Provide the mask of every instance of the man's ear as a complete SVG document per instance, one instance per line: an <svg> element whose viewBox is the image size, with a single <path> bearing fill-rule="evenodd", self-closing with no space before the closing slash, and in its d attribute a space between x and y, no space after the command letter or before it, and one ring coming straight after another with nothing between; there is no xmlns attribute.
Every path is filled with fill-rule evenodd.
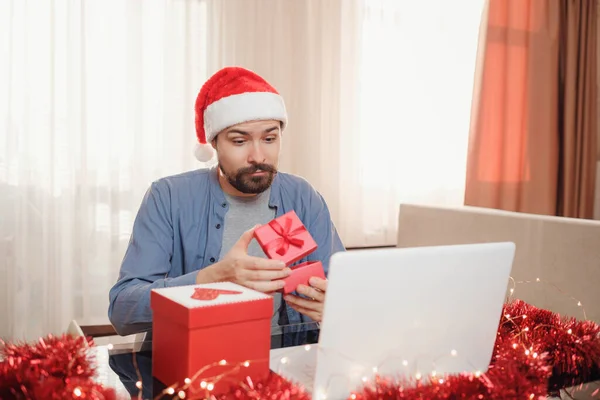
<svg viewBox="0 0 600 400"><path fill-rule="evenodd" d="M218 134L211 142L211 147L212 145L213 149L217 150L217 140Z"/></svg>

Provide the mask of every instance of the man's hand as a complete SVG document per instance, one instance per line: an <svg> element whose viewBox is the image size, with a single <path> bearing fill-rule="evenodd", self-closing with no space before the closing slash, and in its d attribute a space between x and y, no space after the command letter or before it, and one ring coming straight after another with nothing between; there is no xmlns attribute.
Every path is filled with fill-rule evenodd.
<svg viewBox="0 0 600 400"><path fill-rule="evenodd" d="M274 292L283 288L285 283L279 279L289 276L291 272L282 261L250 256L247 253L248 247L253 237L253 233L258 225L243 234L238 241L223 258L222 260L209 267L199 271L196 278L196 283L205 283L225 281L236 283L261 292L268 293Z"/></svg>
<svg viewBox="0 0 600 400"><path fill-rule="evenodd" d="M299 285L297 289L298 293L308 297L308 299L292 295L288 295L284 296L285 301L295 310L317 322L322 322L324 304L328 281L317 277L312 277L309 281L310 286L303 285Z"/></svg>

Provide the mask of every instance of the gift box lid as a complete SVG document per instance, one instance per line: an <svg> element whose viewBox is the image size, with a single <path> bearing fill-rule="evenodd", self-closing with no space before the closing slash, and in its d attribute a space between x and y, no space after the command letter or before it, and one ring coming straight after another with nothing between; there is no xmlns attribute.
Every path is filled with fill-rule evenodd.
<svg viewBox="0 0 600 400"><path fill-rule="evenodd" d="M273 298L269 295L229 282L221 282L219 283L190 285L155 289L151 290L151 307L155 315L160 315L174 322L190 328L196 328L227 324L244 321L271 318L273 313Z"/></svg>

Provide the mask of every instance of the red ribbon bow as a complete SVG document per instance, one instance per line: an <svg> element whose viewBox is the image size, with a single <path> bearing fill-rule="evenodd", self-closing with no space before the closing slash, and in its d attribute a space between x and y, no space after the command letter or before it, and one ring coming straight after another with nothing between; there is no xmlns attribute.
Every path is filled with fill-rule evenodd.
<svg viewBox="0 0 600 400"><path fill-rule="evenodd" d="M307 230L303 225L291 231L292 218L288 217L284 219L284 227L276 220L269 221L269 225L274 231L280 237L270 242L267 246L267 250L271 250L276 247L276 253L282 256L286 254L291 244L300 248L304 245L304 240L294 237Z"/></svg>
<svg viewBox="0 0 600 400"><path fill-rule="evenodd" d="M222 294L225 295L233 295L240 294L243 292L220 289L204 288L195 288L191 298L198 300L214 300Z"/></svg>

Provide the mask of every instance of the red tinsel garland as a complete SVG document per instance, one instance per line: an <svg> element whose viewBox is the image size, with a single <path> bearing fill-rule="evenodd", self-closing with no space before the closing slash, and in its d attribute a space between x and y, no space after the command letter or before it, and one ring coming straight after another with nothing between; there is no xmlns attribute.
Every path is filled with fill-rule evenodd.
<svg viewBox="0 0 600 400"><path fill-rule="evenodd" d="M518 300L505 306L498 331L496 346L488 372L478 377L469 374L451 377L436 378L423 382L400 383L381 378L373 385L366 386L352 397L359 400L418 399L537 399L545 399L549 390L570 387L599 378L600 354L600 326L590 321L581 322L571 318L565 319L549 311L536 308L522 301Z"/></svg>
<svg viewBox="0 0 600 400"><path fill-rule="evenodd" d="M549 390L569 387L600 378L600 326L592 322L565 318L546 310L542 310L518 300L504 306L491 365L486 373L481 375L467 374L443 377L439 376L417 380L402 382L379 377L352 395L351 399L370 400L415 399L444 399L448 400L469 399L545 399ZM33 345L21 344L8 344L1 350L4 360L0 365L0 398L33 399L58 399L81 398L96 400L116 400L115 392L92 382L93 372L84 339L65 336L58 338L50 336ZM244 400L270 399L307 400L311 398L303 389L273 373L267 380L254 383L249 380L232 389L230 394L220 397L210 396L211 400L231 399ZM189 393L188 399L195 398Z"/></svg>
<svg viewBox="0 0 600 400"><path fill-rule="evenodd" d="M91 365L91 359L87 351L86 342L84 338L65 335L60 337L49 336L33 344L10 344L0 341L0 353L3 360L0 364L0 399L29 399L33 400L44 399L52 400L77 398L92 400L116 400L115 390L105 388L93 381L94 370Z"/></svg>

